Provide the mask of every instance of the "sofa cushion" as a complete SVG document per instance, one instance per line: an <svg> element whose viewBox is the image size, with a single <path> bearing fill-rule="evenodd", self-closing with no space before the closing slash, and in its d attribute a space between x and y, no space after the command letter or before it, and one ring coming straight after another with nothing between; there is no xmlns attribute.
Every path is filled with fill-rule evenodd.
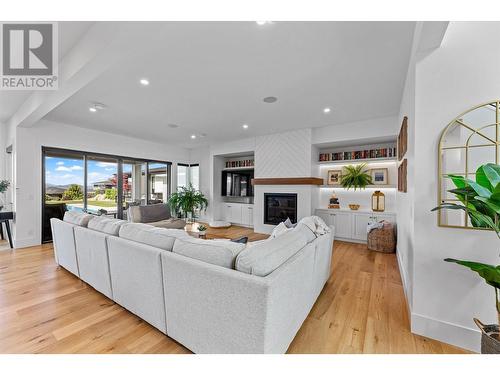
<svg viewBox="0 0 500 375"><path fill-rule="evenodd" d="M298 223L295 228L292 229L292 231L300 233L306 238L307 243L314 241L317 237L316 233L313 232L310 227L302 223Z"/></svg>
<svg viewBox="0 0 500 375"><path fill-rule="evenodd" d="M235 264L235 269L239 271L258 276L266 276L279 267L306 245L310 237L305 231L310 229L300 226L289 231L281 236L263 241L248 247L238 255Z"/></svg>
<svg viewBox="0 0 500 375"><path fill-rule="evenodd" d="M88 228L93 230L112 235L118 236L119 230L122 225L126 223L126 221L117 219L109 218L101 216L93 216L88 223Z"/></svg>
<svg viewBox="0 0 500 375"><path fill-rule="evenodd" d="M139 206L130 206L128 210L128 215L129 221L137 223L145 223L156 222L164 220L171 218L170 209L167 204L151 204L153 205Z"/></svg>
<svg viewBox="0 0 500 375"><path fill-rule="evenodd" d="M245 248L245 244L232 242L228 240L205 240L189 237L190 238L176 240L173 247L173 252L188 257L224 267L229 268L234 268L235 260L238 254Z"/></svg>
<svg viewBox="0 0 500 375"><path fill-rule="evenodd" d="M171 219L167 219L155 222L150 222L147 224L157 227L161 228L174 229L182 229L186 226L186 222L182 219L178 219L170 218Z"/></svg>
<svg viewBox="0 0 500 375"><path fill-rule="evenodd" d="M119 232L119 237L133 241L142 243L165 250L172 251L173 246L176 238L189 238L189 235L185 231L177 229L173 229L157 228L150 225L137 223L126 223L121 226Z"/></svg>
<svg viewBox="0 0 500 375"><path fill-rule="evenodd" d="M81 212L73 211L66 211L64 214L63 221L76 225L84 227L87 227L88 223L94 216L94 215L89 214Z"/></svg>

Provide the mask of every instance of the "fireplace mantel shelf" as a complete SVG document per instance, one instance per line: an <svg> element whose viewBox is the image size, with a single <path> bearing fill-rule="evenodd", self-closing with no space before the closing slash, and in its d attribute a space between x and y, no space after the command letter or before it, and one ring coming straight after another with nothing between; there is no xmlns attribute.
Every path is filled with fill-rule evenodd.
<svg viewBox="0 0 500 375"><path fill-rule="evenodd" d="M288 178L255 178L251 180L252 185L323 185L325 181L321 178L313 177L292 177Z"/></svg>

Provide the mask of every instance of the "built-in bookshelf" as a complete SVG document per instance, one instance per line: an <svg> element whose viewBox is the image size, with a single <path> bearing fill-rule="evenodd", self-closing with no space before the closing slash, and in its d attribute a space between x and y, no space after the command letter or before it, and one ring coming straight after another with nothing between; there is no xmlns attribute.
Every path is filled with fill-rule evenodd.
<svg viewBox="0 0 500 375"><path fill-rule="evenodd" d="M345 150L336 150L320 151L318 161L319 163L332 162L361 161L366 160L366 161L377 160L392 160L396 158L397 154L396 145L388 145L384 147L365 146L355 147Z"/></svg>
<svg viewBox="0 0 500 375"><path fill-rule="evenodd" d="M243 158L237 158L239 159L230 160L226 160L224 169L226 170L233 169L253 169L254 167L254 159L252 158L247 158L241 159Z"/></svg>

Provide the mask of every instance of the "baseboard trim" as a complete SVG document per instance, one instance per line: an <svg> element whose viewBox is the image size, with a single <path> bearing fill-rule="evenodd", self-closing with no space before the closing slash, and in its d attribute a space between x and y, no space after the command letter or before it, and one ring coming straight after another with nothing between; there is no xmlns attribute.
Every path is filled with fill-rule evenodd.
<svg viewBox="0 0 500 375"><path fill-rule="evenodd" d="M415 313L411 313L411 331L416 334L427 337L475 352L480 352L480 344L481 336L480 331L448 322L446 322L431 318L427 316Z"/></svg>
<svg viewBox="0 0 500 375"><path fill-rule="evenodd" d="M396 250L396 254L397 262L402 281L403 289L405 297L407 304L407 310L410 318L411 318L412 304L412 302L409 297L408 290L408 275L405 268L402 265L402 260L400 257L400 252Z"/></svg>
<svg viewBox="0 0 500 375"><path fill-rule="evenodd" d="M25 238L23 239L14 239L14 248L17 249L25 248L39 245L41 244L34 239L36 238Z"/></svg>

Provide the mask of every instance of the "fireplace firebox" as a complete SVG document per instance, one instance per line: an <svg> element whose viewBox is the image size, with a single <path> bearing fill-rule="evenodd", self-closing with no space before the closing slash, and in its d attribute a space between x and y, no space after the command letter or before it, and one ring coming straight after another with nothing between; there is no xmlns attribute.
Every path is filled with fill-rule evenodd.
<svg viewBox="0 0 500 375"><path fill-rule="evenodd" d="M292 223L297 223L297 194L289 193L264 193L264 224L276 225L289 218Z"/></svg>

